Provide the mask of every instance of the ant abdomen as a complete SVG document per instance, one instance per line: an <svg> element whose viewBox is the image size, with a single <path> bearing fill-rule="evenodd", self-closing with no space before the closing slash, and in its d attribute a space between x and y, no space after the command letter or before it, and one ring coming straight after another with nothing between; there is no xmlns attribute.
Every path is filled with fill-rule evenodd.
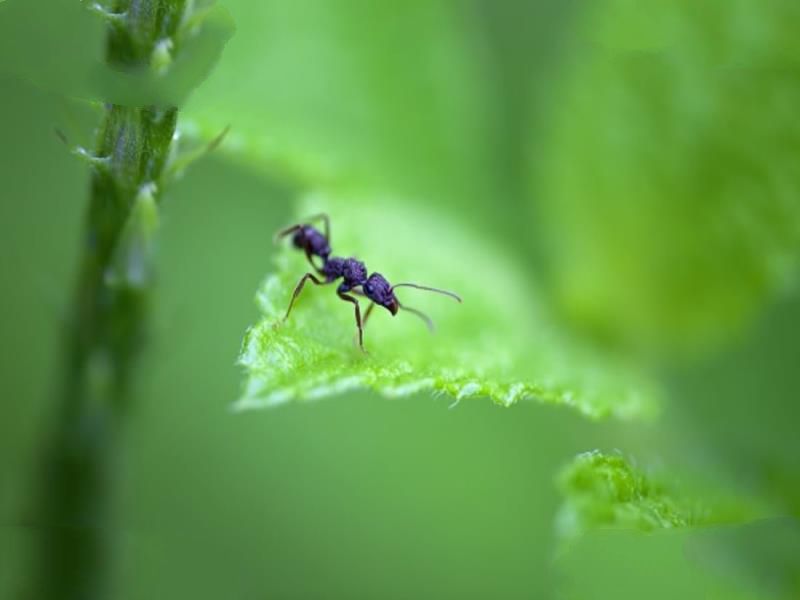
<svg viewBox="0 0 800 600"><path fill-rule="evenodd" d="M327 238L313 226L306 225L297 229L292 237L293 244L296 248L304 250L313 255L318 256L324 260L330 255L331 249Z"/></svg>

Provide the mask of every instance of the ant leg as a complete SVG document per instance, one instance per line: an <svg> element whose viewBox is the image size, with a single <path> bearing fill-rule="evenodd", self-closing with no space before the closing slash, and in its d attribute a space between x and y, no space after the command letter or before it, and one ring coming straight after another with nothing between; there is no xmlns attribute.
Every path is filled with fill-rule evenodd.
<svg viewBox="0 0 800 600"><path fill-rule="evenodd" d="M359 338L359 346L362 351L366 352L363 345L363 326L361 316L360 307L357 299L353 297L341 292L337 292L340 298L355 305L355 317L358 330Z"/></svg>
<svg viewBox="0 0 800 600"><path fill-rule="evenodd" d="M323 285L327 283L319 280L311 273L306 273L299 281L295 288L286 313L283 318L283 322L287 320L293 307L295 301L301 292L307 280L311 280L316 285Z"/></svg>
<svg viewBox="0 0 800 600"><path fill-rule="evenodd" d="M316 265L313 259L313 256L308 248L305 249L305 254L308 261L312 268L317 271L320 275L324 275L324 273L322 269Z"/></svg>
<svg viewBox="0 0 800 600"><path fill-rule="evenodd" d="M403 304L399 304L399 308L403 310L411 313L423 320L429 330L433 333L435 329L434 323L430 317L421 311ZM364 314L362 321L362 326L365 328L372 310L376 304L371 302ZM353 289L351 292L359 296L366 297L366 296L362 291Z"/></svg>
<svg viewBox="0 0 800 600"><path fill-rule="evenodd" d="M371 313L376 303L372 302L368 307L364 314L362 322L362 326L365 328Z"/></svg>
<svg viewBox="0 0 800 600"><path fill-rule="evenodd" d="M366 327L367 322L373 309L376 304L373 302L371 302L364 314L362 320L362 327ZM367 298L366 294L362 290L354 289L350 292L362 297Z"/></svg>
<svg viewBox="0 0 800 600"><path fill-rule="evenodd" d="M365 328L374 307L376 303L371 302L364 314L362 320L362 328ZM366 294L359 290L354 289L350 292L359 296L366 298Z"/></svg>

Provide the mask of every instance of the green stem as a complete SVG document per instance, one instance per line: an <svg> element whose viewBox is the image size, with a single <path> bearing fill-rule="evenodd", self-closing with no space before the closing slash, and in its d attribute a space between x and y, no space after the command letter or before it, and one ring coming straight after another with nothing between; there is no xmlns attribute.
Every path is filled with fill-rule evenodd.
<svg viewBox="0 0 800 600"><path fill-rule="evenodd" d="M149 252L157 218L157 208L177 120L177 108L133 107L108 104L90 158L92 166L90 194L81 259L70 322L65 337L65 372L58 400L57 422L46 453L39 505L45 525L34 588L35 598L104 599L110 597L113 538L113 504L115 461L125 417L131 401L131 380L147 329L151 263ZM117 0L101 9L110 15L106 60L116 68L164 68L163 47L170 47L184 15L185 0Z"/></svg>

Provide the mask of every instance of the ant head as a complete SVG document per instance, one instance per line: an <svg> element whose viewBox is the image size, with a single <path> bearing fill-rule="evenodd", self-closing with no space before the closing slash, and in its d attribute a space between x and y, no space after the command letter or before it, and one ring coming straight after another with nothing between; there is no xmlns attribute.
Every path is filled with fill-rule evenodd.
<svg viewBox="0 0 800 600"><path fill-rule="evenodd" d="M423 319L430 329L433 329L433 324L429 317L417 310L400 304L393 291L399 287L410 287L426 291L433 292L451 297L460 303L462 299L457 295L448 291L412 283L400 283L393 286L379 273L373 273L362 286L365 295L374 302L390 311L392 315L396 315L400 308L413 313Z"/></svg>
<svg viewBox="0 0 800 600"><path fill-rule="evenodd" d="M365 295L371 300L377 304L387 309L393 316L396 315L400 307L399 303L393 292L392 287L386 279L379 273L372 273L362 287Z"/></svg>

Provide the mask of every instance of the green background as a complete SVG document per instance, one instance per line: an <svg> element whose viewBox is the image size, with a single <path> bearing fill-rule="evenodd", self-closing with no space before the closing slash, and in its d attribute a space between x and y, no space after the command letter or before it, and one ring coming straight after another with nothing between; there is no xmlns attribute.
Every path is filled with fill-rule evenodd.
<svg viewBox="0 0 800 600"><path fill-rule="evenodd" d="M187 104L185 122L206 137L232 125L227 144L169 187L162 213L152 335L136 381L136 404L121 434L117 497L116 598L612 598L790 597L799 589L797 565L800 454L796 440L800 311L794 288L798 195L797 44L788 33L798 14L790 3L753 2L656 4L649 15L623 1L588 7L579 2L223 3L238 27L214 71ZM458 403L425 394L391 401L366 393L238 415L229 410L242 385L236 360L244 330L258 318L252 295L270 267L273 231L296 218L293 203L309 188L391 194L454 214L453 223L522 257L532 281L540 281L565 329L627 353L653 369L669 393L658 424L592 423L566 409L524 403L506 410L482 400ZM11 598L30 575L29 552L49 524L39 522L29 503L55 402L61 331L69 304L87 196L88 169L53 136L54 126L90 140L93 112L61 95L56 83L31 79L27 55L4 55L14 66L0 71L0 337L2 341L0 423L0 595ZM595 448L627 452L764 506L764 515L787 518L776 537L772 521L724 529L716 542L688 532L600 532L562 549L556 535L557 473L576 453Z"/></svg>

